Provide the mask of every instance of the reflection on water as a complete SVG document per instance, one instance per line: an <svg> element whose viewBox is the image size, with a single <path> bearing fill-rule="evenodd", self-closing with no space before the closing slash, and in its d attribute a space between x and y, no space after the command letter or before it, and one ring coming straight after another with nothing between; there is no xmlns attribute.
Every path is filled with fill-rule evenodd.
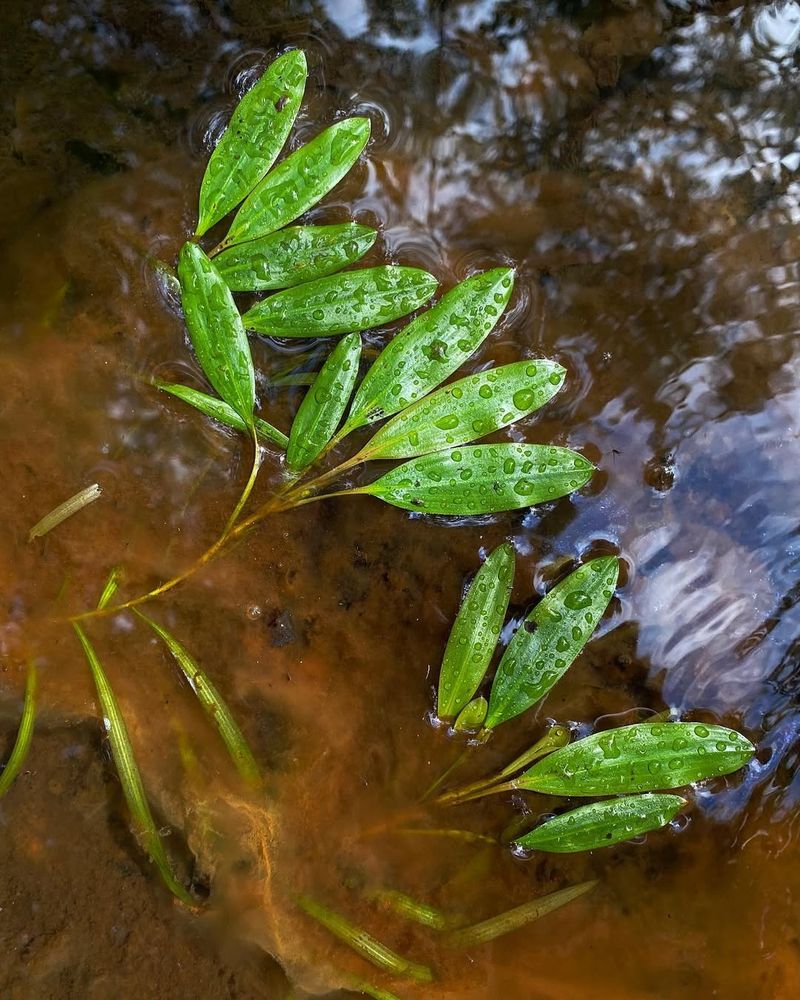
<svg viewBox="0 0 800 1000"><path fill-rule="evenodd" d="M2 7L0 221L2 521L4 733L14 731L26 654L42 656L44 711L30 769L1 805L4 857L2 932L12 959L5 992L15 997L127 995L124 973L154 947L146 928L175 937L179 954L151 967L157 996L231 996L202 963L191 981L192 949L220 948L220 965L246 996L277 995L254 955L271 950L300 985L319 992L364 969L293 910L291 895L305 889L346 911L400 950L436 959L443 973L434 993L458 998L692 997L713 991L731 997L794 997L800 980L796 935L800 714L798 256L800 4L659 0L321 2L25 0ZM601 467L591 488L572 500L450 527L358 499L287 514L160 609L227 694L271 775L268 806L243 801L193 706L153 644L123 618L96 631L165 824L185 832L226 932L191 944L195 931L158 915L158 892L126 834L113 784L86 779L97 741L91 687L71 637L43 623L54 607L80 608L93 599L109 567L124 562L130 580L145 583L185 564L223 524L245 461L236 441L153 394L139 375L190 373L179 316L153 280L147 256L173 256L190 228L203 158L239 95L275 52L290 44L308 50L312 75L297 134L304 141L342 112L368 113L375 127L370 157L311 217L378 224L383 244L369 256L431 268L447 286L476 268L512 260L520 275L509 318L473 363L546 355L568 367L566 389L525 431L527 438L579 447ZM439 661L465 576L505 536L519 552L514 604L521 612L567 560L620 550L627 580L600 637L543 706L486 750L485 768L528 743L545 717L585 722L667 705L745 727L762 748L742 782L701 792L687 828L592 856L523 863L507 855L365 832L410 803L456 751L425 722ZM602 887L544 923L479 951L466 966L364 901L360 889L387 884L476 918L592 875ZM28 527L60 500L96 479L104 499L35 547L26 543ZM499 800L464 808L456 823L483 832L499 829L522 804ZM260 387L274 423L286 427L297 396ZM114 914L132 871L144 903L118 919ZM202 754L203 782L181 769L179 739ZM256 349L262 370L284 369L292 357L261 343ZM75 887L96 882L93 924ZM60 803L80 792L81 823Z"/></svg>

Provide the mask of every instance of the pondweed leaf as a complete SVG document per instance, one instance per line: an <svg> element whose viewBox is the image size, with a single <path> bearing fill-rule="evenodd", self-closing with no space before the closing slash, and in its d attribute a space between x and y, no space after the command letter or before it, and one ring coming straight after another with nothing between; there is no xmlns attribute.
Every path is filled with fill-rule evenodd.
<svg viewBox="0 0 800 1000"><path fill-rule="evenodd" d="M514 578L515 558L513 546L505 542L491 553L479 570L471 584L453 625L445 651L439 678L437 712L441 719L452 719L462 711L476 692L485 674L497 643L507 609Z"/></svg>
<svg viewBox="0 0 800 1000"><path fill-rule="evenodd" d="M286 337L311 337L335 335L350 331L360 331L385 324L408 314L426 302L438 287L437 279L422 269L392 265L384 265L332 275L287 289L257 303L241 317L246 328L267 335Z"/></svg>
<svg viewBox="0 0 800 1000"><path fill-rule="evenodd" d="M716 725L677 722L661 724L641 723L597 733L556 751L537 763L512 783L514 787L548 794L570 796L613 795L674 788L735 771L746 763L756 750L750 741L736 731Z"/></svg>
<svg viewBox="0 0 800 1000"><path fill-rule="evenodd" d="M486 727L493 728L525 711L547 694L565 672L583 648L609 604L617 581L619 566L617 558L610 556L592 560L577 569L552 589L525 619L512 638L498 666L492 687Z"/></svg>
<svg viewBox="0 0 800 1000"><path fill-rule="evenodd" d="M475 352L497 323L512 293L514 274L511 268L497 268L466 279L446 294L432 308L416 318L390 341L378 357L357 390L343 434L398 412L436 388L458 369L469 356Z"/></svg>
<svg viewBox="0 0 800 1000"><path fill-rule="evenodd" d="M368 898L390 910L398 917L438 930L444 930L451 922L443 912L432 906L417 900L405 893L397 890L387 889L377 889L367 893Z"/></svg>
<svg viewBox="0 0 800 1000"><path fill-rule="evenodd" d="M115 566L110 572L100 596L97 606L97 610L102 610L107 607L117 590L122 577L122 566Z"/></svg>
<svg viewBox="0 0 800 1000"><path fill-rule="evenodd" d="M0 775L0 797L6 793L21 770L29 751L34 729L37 680L37 671L33 662L28 662L25 692L21 719L14 745L11 753Z"/></svg>
<svg viewBox="0 0 800 1000"><path fill-rule="evenodd" d="M351 333L341 340L329 357L302 401L292 425L286 460L290 469L299 470L311 464L319 455L331 439L347 407L358 372L361 349L361 341L358 333Z"/></svg>
<svg viewBox="0 0 800 1000"><path fill-rule="evenodd" d="M397 507L422 513L450 515L475 515L516 509L564 496L586 484L594 467L582 456L568 449L554 446L513 444L504 443L496 445L473 445L419 457L393 469L375 482L346 492L375 496Z"/></svg>
<svg viewBox="0 0 800 1000"><path fill-rule="evenodd" d="M353 924L341 915L304 895L297 900L299 908L329 930L332 934L374 965L385 970L422 982L430 982L434 979L431 970L427 967L397 954L371 936L368 932Z"/></svg>
<svg viewBox="0 0 800 1000"><path fill-rule="evenodd" d="M199 202L199 219L196 236L201 236L235 207L252 191L274 163L289 134L302 101L307 73L306 59L302 50L292 50L274 60L259 80L242 98L234 111L229 124L216 146L208 163L202 183Z"/></svg>
<svg viewBox="0 0 800 1000"><path fill-rule="evenodd" d="M190 338L200 364L207 378L217 392L240 416L249 430L254 424L255 386L254 369L249 345L241 318L227 286L203 251L196 244L186 243L180 252L178 268L183 311Z"/></svg>
<svg viewBox="0 0 800 1000"><path fill-rule="evenodd" d="M377 236L377 231L350 221L341 225L289 227L265 237L232 247L216 256L213 261L231 291L258 291L286 288L333 274L362 257L372 246Z"/></svg>
<svg viewBox="0 0 800 1000"><path fill-rule="evenodd" d="M83 489L53 509L36 523L30 530L28 537L28 541L41 537L100 497L102 491L99 485L95 483Z"/></svg>
<svg viewBox="0 0 800 1000"><path fill-rule="evenodd" d="M558 853L579 852L609 846L659 828L669 823L687 801L677 795L665 793L646 793L592 803L567 812L546 821L524 836L516 839L515 845L524 849Z"/></svg>
<svg viewBox="0 0 800 1000"><path fill-rule="evenodd" d="M222 740L241 777L250 782L258 782L261 776L258 766L247 742L228 706L212 682L190 654L171 633L137 608L133 612L160 637L175 660L203 708L217 729Z"/></svg>
<svg viewBox="0 0 800 1000"><path fill-rule="evenodd" d="M453 725L453 729L457 732L462 733L468 733L477 731L482 728L488 709L488 703L484 697L478 697L467 703L459 713Z"/></svg>
<svg viewBox="0 0 800 1000"><path fill-rule="evenodd" d="M565 370L557 363L550 361L521 361L468 376L441 388L404 409L379 429L358 455L358 460L409 458L468 443L492 433L522 418L547 403L563 384Z"/></svg>
<svg viewBox="0 0 800 1000"><path fill-rule="evenodd" d="M222 400L182 384L156 381L155 385L160 389L180 399L215 420L234 429L247 432L247 425L234 409ZM256 417L254 421L255 429L260 439L274 444L283 449L287 447L289 438L285 434L263 419Z"/></svg>
<svg viewBox="0 0 800 1000"><path fill-rule="evenodd" d="M480 923L453 932L448 938L448 943L457 948L475 947L492 941L560 908L594 888L596 881L587 881L538 898Z"/></svg>
<svg viewBox="0 0 800 1000"><path fill-rule="evenodd" d="M370 135L370 123L367 118L353 117L336 123L281 161L259 184L240 208L220 249L270 234L292 222L323 198L349 171L366 145Z"/></svg>
<svg viewBox="0 0 800 1000"><path fill-rule="evenodd" d="M106 733L128 807L146 850L170 891L180 900L190 906L194 905L193 900L174 876L148 802L125 722L113 691L93 647L86 634L77 622L73 622L73 627L82 647L94 681Z"/></svg>

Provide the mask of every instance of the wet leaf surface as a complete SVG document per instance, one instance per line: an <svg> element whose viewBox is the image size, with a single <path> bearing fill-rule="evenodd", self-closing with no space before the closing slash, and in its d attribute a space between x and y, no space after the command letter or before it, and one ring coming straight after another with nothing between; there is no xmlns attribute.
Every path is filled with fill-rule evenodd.
<svg viewBox="0 0 800 1000"><path fill-rule="evenodd" d="M246 432L248 427L245 422L233 408L222 400L185 385L156 381L155 385L160 389L180 399L211 418L231 428ZM288 444L288 436L263 419L256 417L253 422L259 438L283 448Z"/></svg>

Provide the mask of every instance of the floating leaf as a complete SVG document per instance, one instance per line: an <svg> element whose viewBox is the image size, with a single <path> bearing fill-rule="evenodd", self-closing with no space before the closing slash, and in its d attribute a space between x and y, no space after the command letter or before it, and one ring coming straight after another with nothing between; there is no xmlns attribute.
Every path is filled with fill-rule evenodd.
<svg viewBox="0 0 800 1000"><path fill-rule="evenodd" d="M351 222L339 225L290 227L260 239L234 246L215 257L214 262L220 274L232 291L257 291L286 288L333 274L362 257L372 247L378 233L373 229Z"/></svg>
<svg viewBox="0 0 800 1000"><path fill-rule="evenodd" d="M497 268L466 279L446 294L432 308L416 318L389 342L374 363L357 390L342 436L359 427L398 412L429 393L455 372L470 355L475 352L497 323L512 292L514 271L509 268Z"/></svg>
<svg viewBox="0 0 800 1000"><path fill-rule="evenodd" d="M474 515L512 510L564 496L585 484L591 476L594 467L582 456L568 449L554 446L511 444L475 445L419 457L393 469L375 482L344 493L372 495L403 509L431 514Z"/></svg>
<svg viewBox="0 0 800 1000"><path fill-rule="evenodd" d="M111 687L94 649L84 631L77 622L73 622L73 627L80 642L94 680L104 724L114 761L128 807L148 854L158 869L163 880L172 893L183 902L190 906L194 905L190 896L175 878L165 852L164 847L152 815L123 716Z"/></svg>
<svg viewBox="0 0 800 1000"><path fill-rule="evenodd" d="M408 920L438 930L445 929L451 922L443 912L433 906L419 901L401 891L389 889L377 889L366 894L370 900L384 906L403 919Z"/></svg>
<svg viewBox="0 0 800 1000"><path fill-rule="evenodd" d="M563 384L565 370L553 361L523 361L506 365L463 378L436 391L403 410L377 431L358 455L358 461L377 459L399 459L422 455L453 446L460 446L492 433L522 418L547 403Z"/></svg>
<svg viewBox="0 0 800 1000"><path fill-rule="evenodd" d="M350 333L336 346L304 398L293 421L287 453L287 465L294 470L302 469L314 461L331 439L348 404L357 375L361 350L361 341L358 333Z"/></svg>
<svg viewBox="0 0 800 1000"><path fill-rule="evenodd" d="M216 727L240 775L247 781L255 782L261 779L260 771L247 742L228 706L210 679L200 667L191 655L177 640L172 634L136 607L133 612L152 629L162 640L177 663L203 708Z"/></svg>
<svg viewBox="0 0 800 1000"><path fill-rule="evenodd" d="M254 419L255 391L254 369L249 346L243 325L229 289L203 251L196 244L186 243L179 256L178 273L181 285L183 311L191 341L203 371L216 391L240 416L248 429L252 428Z"/></svg>
<svg viewBox="0 0 800 1000"><path fill-rule="evenodd" d="M542 698L562 676L583 648L609 604L617 581L619 566L617 558L610 556L591 560L573 572L541 600L513 636L498 666L492 688L486 727L493 728L525 711Z"/></svg>
<svg viewBox="0 0 800 1000"><path fill-rule="evenodd" d="M77 493L52 510L33 526L30 530L28 540L32 542L34 538L43 536L67 519L97 499L101 496L102 491L99 485L95 483Z"/></svg>
<svg viewBox="0 0 800 1000"><path fill-rule="evenodd" d="M29 662L27 670L26 685L21 719L15 742L11 754L0 775L0 797L6 793L21 770L29 751L34 729L37 680L37 670L33 663Z"/></svg>
<svg viewBox="0 0 800 1000"><path fill-rule="evenodd" d="M478 571L460 608L450 634L444 655L439 681L437 711L440 718L449 719L459 714L476 692L485 674L497 643L507 609L514 577L515 554L512 544L506 542L492 552Z"/></svg>
<svg viewBox="0 0 800 1000"><path fill-rule="evenodd" d="M554 911L586 893L596 885L597 881L586 881L539 898L475 925L453 932L448 938L448 943L457 948L475 947L492 941L533 921Z"/></svg>
<svg viewBox="0 0 800 1000"><path fill-rule="evenodd" d="M291 288L256 303L242 318L246 327L266 335L286 337L309 337L335 335L350 331L359 331L382 325L410 313L429 299L439 283L432 275L421 269L391 265L385 265L332 275Z"/></svg>
<svg viewBox="0 0 800 1000"><path fill-rule="evenodd" d="M397 954L362 929L355 925L339 914L308 897L304 896L298 899L298 904L303 911L329 930L335 936L375 966L420 982L430 982L434 979L429 968Z"/></svg>
<svg viewBox="0 0 800 1000"><path fill-rule="evenodd" d="M234 244L256 239L278 230L296 219L324 197L349 171L366 145L370 134L370 123L367 118L355 117L337 122L280 162L259 184L246 200L235 217L228 235L220 246L220 250Z"/></svg>
<svg viewBox="0 0 800 1000"><path fill-rule="evenodd" d="M597 733L556 751L537 763L512 783L512 787L556 795L575 796L612 795L681 787L708 778L733 772L745 764L756 750L744 736L730 729L715 725L676 722L660 724L641 723Z"/></svg>
<svg viewBox="0 0 800 1000"><path fill-rule="evenodd" d="M199 219L196 235L201 236L245 198L270 169L287 139L302 101L307 73L305 54L300 50L292 50L275 59L256 83L242 98L234 111L229 124L216 146L207 165L200 192Z"/></svg>
<svg viewBox="0 0 800 1000"><path fill-rule="evenodd" d="M667 824L687 802L677 795L647 793L592 803L564 813L544 822L529 833L515 841L515 845L524 849L560 853L578 852L609 846L659 828Z"/></svg>
<svg viewBox="0 0 800 1000"><path fill-rule="evenodd" d="M102 610L106 608L116 592L122 577L122 566L115 566L110 572L98 602L97 606L97 610Z"/></svg>
<svg viewBox="0 0 800 1000"><path fill-rule="evenodd" d="M232 407L222 400L181 384L156 381L155 385L160 389L182 400L218 422L235 429L246 432L248 427L245 422ZM289 439L285 434L263 419L256 417L254 421L255 429L260 439L267 441L284 449L287 447Z"/></svg>
<svg viewBox="0 0 800 1000"><path fill-rule="evenodd" d="M453 728L456 732L463 733L475 732L481 728L485 719L488 709L488 703L484 697L478 697L469 702L460 712L453 724Z"/></svg>

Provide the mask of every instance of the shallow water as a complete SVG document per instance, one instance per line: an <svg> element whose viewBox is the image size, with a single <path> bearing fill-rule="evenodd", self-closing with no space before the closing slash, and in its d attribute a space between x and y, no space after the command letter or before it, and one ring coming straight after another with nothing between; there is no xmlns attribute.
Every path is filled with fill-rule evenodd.
<svg viewBox="0 0 800 1000"><path fill-rule="evenodd" d="M304 3L24 0L1 8L0 269L2 518L1 733L6 756L17 728L26 656L41 660L41 711L28 767L1 803L0 932L4 997L284 997L289 989L271 953L299 992L324 993L356 975L389 984L296 911L292 897L304 890L347 914L398 950L438 966L435 986L392 985L399 996L473 998L794 997L799 989L796 765L800 748L798 560L800 385L798 373L798 3L583 2ZM312 70L296 137L305 140L342 113L368 113L374 126L369 156L310 217L377 224L382 236L368 258L429 267L447 288L475 269L509 260L519 271L509 315L469 366L544 355L568 368L567 386L543 412L507 434L581 449L601 470L579 495L532 510L454 523L408 515L365 498L335 500L283 514L157 606L159 618L184 640L229 699L269 776L266 806L246 797L163 652L125 615L91 629L124 708L148 788L175 850L210 902L200 918L176 911L130 834L117 782L103 749L90 679L72 635L49 619L95 602L109 568L123 563L130 594L187 565L218 533L249 470L243 444L151 390L149 375L194 377L180 318L146 261L173 258L191 229L204 158L242 89L287 45L306 49ZM503 729L474 766L478 775L531 743L548 717L590 726L633 721L666 707L742 728L761 748L745 776L696 792L688 824L592 855L523 861L497 849L395 834L386 827L461 750L428 721L439 662L463 586L484 553L508 537L518 550L513 610L520 615L567 564L608 551L623 555L623 584L597 639L540 707ZM601 880L592 893L539 923L462 958L364 900L364 890L386 884L477 920L585 877ZM535 802L497 798L449 813L425 809L415 823L493 833ZM64 498L96 480L105 490L98 502L35 544L28 528ZM287 428L301 392L261 390L265 414ZM293 363L295 347L259 343L256 364L271 372Z"/></svg>

